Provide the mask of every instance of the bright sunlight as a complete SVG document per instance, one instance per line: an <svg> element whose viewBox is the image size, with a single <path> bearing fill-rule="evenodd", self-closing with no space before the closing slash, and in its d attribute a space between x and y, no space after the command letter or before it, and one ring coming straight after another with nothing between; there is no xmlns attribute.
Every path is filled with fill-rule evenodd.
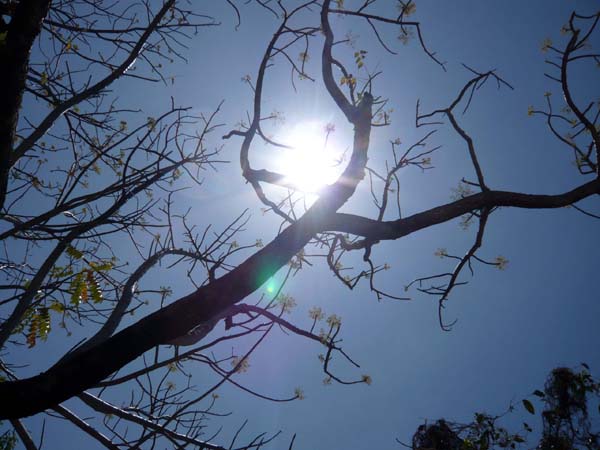
<svg viewBox="0 0 600 450"><path fill-rule="evenodd" d="M293 128L289 134L285 136L284 142L294 148L282 150L281 156L278 162L280 172L286 175L286 181L293 184L305 192L315 192L326 185L334 182L339 174L340 166L341 152L334 147L332 140L333 125L325 125L318 122L301 124Z"/></svg>

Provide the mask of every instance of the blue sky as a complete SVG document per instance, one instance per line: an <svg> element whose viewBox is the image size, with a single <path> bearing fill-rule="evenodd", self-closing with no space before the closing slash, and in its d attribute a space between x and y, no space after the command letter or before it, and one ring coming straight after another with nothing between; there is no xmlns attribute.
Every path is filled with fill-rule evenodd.
<svg viewBox="0 0 600 450"><path fill-rule="evenodd" d="M298 433L299 448L394 448L394 437L407 441L424 418L450 417L468 421L474 411L504 412L511 400L518 400L542 385L549 370L558 365L576 365L586 360L594 370L600 362L595 345L600 334L595 324L600 311L595 290L588 282L599 261L597 223L571 209L552 211L500 210L491 217L482 256L503 255L511 261L506 271L480 267L468 286L455 290L447 309L449 319L459 319L452 332L446 333L438 328L435 300L416 294L412 303L377 302L365 286L348 293L321 265L298 275L288 286L300 305L298 314L313 303L342 316L344 345L362 366L359 372L373 376L373 386L323 386L314 347L294 337L276 336L254 359L247 383L285 392L300 384L307 399L282 406L247 399L246 415L235 401L237 415L248 416L259 429L275 428ZM541 119L526 116L528 105L543 106L545 91L558 91L543 75L546 68L540 46L545 37L560 40L560 29L574 7L590 12L593 2L418 2L417 18L422 21L426 42L447 63L447 74L425 57L416 45L397 46L400 55L394 57L379 50L370 33L356 21L345 19L334 23L340 36L350 31L358 35L357 48L368 49L367 64L380 66L384 71L373 92L389 97L394 111L390 128L374 130L370 156L373 161L390 151L387 141L398 136L408 144L423 135L412 126L417 97L425 109L447 105L469 76L461 62L482 71L495 68L516 90L497 90L492 83L482 90L462 122L475 140L490 184L497 189L550 193L563 191L581 182L567 152L550 137ZM476 229L462 231L455 221L376 248L377 259L393 267L380 278L383 288L396 292L411 279L452 266L432 256L439 246L461 255L470 244ZM434 170L422 175L418 169L401 174L405 215L448 201L460 176L473 177L463 144L445 129L434 142L445 145L433 158ZM226 108L237 109L251 95L238 80L246 73L254 77L261 50L244 52L243 46L262 49L275 24L254 25L265 16L251 11L237 33L219 30L226 37L215 51L234 55L224 74L220 63L201 72L207 76L216 75L221 83L241 89L235 101L226 100ZM324 117L335 122L339 139L344 126L319 84L295 95L289 88L287 79L275 79L267 90L266 101L285 113L288 122L299 116L305 120ZM343 209L374 214L363 191ZM576 88L592 87L599 74L592 72ZM263 218L258 215L251 222L262 230ZM210 100L198 90L198 105ZM341 374L358 375L348 367L339 369ZM214 88L214 104L221 92ZM185 76L180 84L192 87Z"/></svg>
<svg viewBox="0 0 600 450"><path fill-rule="evenodd" d="M338 374L350 379L369 373L373 385L325 386L317 355L323 350L299 337L275 331L251 359L248 373L240 374L237 380L261 392L286 397L299 385L307 398L290 403L269 403L228 387L220 393L220 408L235 412L222 423L230 431L248 418L248 431L284 431L282 445L295 432L297 449L400 448L393 439L407 441L423 419L450 418L467 422L475 411L499 413L542 385L549 370L559 365L574 366L586 361L597 375L600 364L598 317L600 310L594 276L600 264L598 222L570 208L548 211L500 210L491 215L481 256L491 259L501 254L510 261L505 271L479 266L469 284L455 289L445 310L448 321L459 319L450 333L439 329L436 300L410 289L411 302L378 301L365 284L350 291L335 280L322 261L300 272L284 289L299 305L290 317L296 324L309 326L307 311L314 304L342 317L343 348L362 366L335 365ZM535 193L560 193L588 180L578 174L568 150L549 135L542 119L526 115L529 104L542 108L548 90L559 105L561 94L546 77L541 42L547 37L561 43L560 29L573 9L593 14L598 4L590 0L572 1L439 2L419 0L415 18L421 21L426 44L447 64L447 73L425 56L415 42L405 46L393 39L398 30L387 31L399 55L385 54L362 23L347 18L333 22L339 37L350 31L358 36L356 47L368 50L366 64L383 70L372 91L390 99L392 125L373 130L370 160L379 168L389 153L389 140L397 138L410 145L426 133L413 127L416 99L426 111L447 105L470 76L461 62L481 71L496 69L515 89L498 89L491 83L479 91L469 112L458 119L474 139L490 188ZM175 85L149 92L125 82L117 86L117 93L149 114L168 107L169 97L195 110L209 112L225 99L221 121L229 131L252 107L252 94L240 79L247 73L254 77L265 46L277 26L271 15L255 5L242 7L242 25L235 31L233 13L224 6L214 14L224 22L221 27L201 31L190 44L187 65L174 64ZM242 238L251 243L258 237L267 242L277 233L277 220L260 212L262 206L242 179L237 161L240 142L226 140L223 155L233 163L207 174L203 189L184 192L178 198L198 224L222 226L248 207L252 217ZM471 244L477 227L463 231L456 220L380 246L373 250L376 261L392 266L378 278L384 290L404 294L403 287L413 279L453 268L453 263L433 256L438 247L461 256ZM474 178L464 145L445 125L431 140L431 145L444 145L433 157L433 170L406 169L400 176L404 216L448 202L461 177ZM268 79L264 110L282 110L287 120L278 128L282 132L302 120L336 124L335 141L342 147L352 136L320 82L303 82L297 94L278 65ZM577 98L599 99L598 70L593 68L573 79ZM374 216L376 212L365 186L342 210ZM182 285L179 274L156 269L152 278L161 284ZM256 160L266 164L278 157L271 148L253 147ZM57 357L39 349L33 373ZM73 447L57 436L48 438L67 448L79 448L79 433L73 430ZM318 74L319 47L311 52L313 73ZM507 423L519 424L524 414L519 408ZM598 199L590 199L584 206L598 211ZM28 425L39 430L40 418L26 420ZM352 64L352 50L343 50L348 64Z"/></svg>

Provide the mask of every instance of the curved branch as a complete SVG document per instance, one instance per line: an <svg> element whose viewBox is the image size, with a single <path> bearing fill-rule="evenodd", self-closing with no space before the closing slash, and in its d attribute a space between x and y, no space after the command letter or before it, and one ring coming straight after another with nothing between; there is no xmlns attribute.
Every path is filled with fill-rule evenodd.
<svg viewBox="0 0 600 450"><path fill-rule="evenodd" d="M570 191L555 195L543 195L527 194L504 191L485 191L414 215L403 219L383 222L355 215L339 213L330 216L326 224L326 230L344 232L361 236L374 240L394 240L428 227L442 223L459 217L467 213L484 208L492 208L501 206L531 209L544 209L565 207L595 194L600 194L600 180L593 180Z"/></svg>
<svg viewBox="0 0 600 450"><path fill-rule="evenodd" d="M474 210L504 206L524 208L556 208L563 207L600 192L600 180L594 180L565 193L556 195L534 195L500 191L487 191L395 221L381 222L358 216L334 213L349 197L334 194L350 188L339 182L329 188L327 194L323 195L304 216L277 236L274 240L227 274L193 293L146 317L90 350L77 355L63 364L58 364L41 374L28 379L0 383L0 397L4 400L0 406L0 419L22 417L40 412L84 391L148 350L182 335L199 324L219 315L226 308L238 302L257 289L301 250L317 232L332 230L346 232L379 240L399 238L428 227L448 221Z"/></svg>
<svg viewBox="0 0 600 450"><path fill-rule="evenodd" d="M330 9L330 0L326 0L322 6L321 15L321 25L325 38L322 54L322 74L326 89L337 105L344 114L349 122L355 123L356 110L350 103L339 88L333 76L332 65L334 60L331 53L334 42L334 38L329 21L328 16Z"/></svg>
<svg viewBox="0 0 600 450"><path fill-rule="evenodd" d="M425 44L421 31L419 22L411 21L404 21L401 17L397 19L391 19L384 17L370 14L360 11L355 11L340 9L331 9L330 12L336 14L361 17L368 21L374 29L371 21L377 21L389 24L404 26L412 26L416 29L420 44L424 52L446 72L445 64L437 58L435 52L430 51Z"/></svg>
<svg viewBox="0 0 600 450"><path fill-rule="evenodd" d="M596 127L586 116L577 105L572 97L568 81L568 65L571 53L575 51L583 45L596 26L600 17L600 13L597 13L593 24L583 38L579 41L580 30L574 28L573 22L574 14L571 18L569 27L570 26L572 33L571 38L562 56L560 68L560 80L561 86L565 100L577 118L584 126L587 131L591 134L596 150L596 169L597 175L600 179L600 133Z"/></svg>

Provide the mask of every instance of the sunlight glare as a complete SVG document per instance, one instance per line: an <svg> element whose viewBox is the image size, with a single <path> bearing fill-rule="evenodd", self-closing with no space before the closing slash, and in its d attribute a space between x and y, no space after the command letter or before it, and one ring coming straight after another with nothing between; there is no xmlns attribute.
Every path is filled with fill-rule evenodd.
<svg viewBox="0 0 600 450"><path fill-rule="evenodd" d="M317 123L305 123L294 128L286 138L284 142L293 147L292 149L284 149L279 163L281 172L286 176L286 180L305 192L315 192L326 185L334 182L339 174L339 165L336 160L340 158L340 154L332 149L332 135L328 136L324 125Z"/></svg>

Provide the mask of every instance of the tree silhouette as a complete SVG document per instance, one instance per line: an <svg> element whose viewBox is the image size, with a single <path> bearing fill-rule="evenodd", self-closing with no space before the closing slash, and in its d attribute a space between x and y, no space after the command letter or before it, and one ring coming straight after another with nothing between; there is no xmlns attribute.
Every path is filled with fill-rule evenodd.
<svg viewBox="0 0 600 450"><path fill-rule="evenodd" d="M555 368L549 375L543 391L537 389L532 395L543 402L541 437L537 446L532 448L543 450L557 450L594 449L598 448L599 433L593 431L588 409L589 397L597 399L600 392L600 385L590 374L588 366L584 364L578 372L566 367ZM476 413L473 423L461 424L441 419L433 423L420 425L413 437L412 446L406 446L416 450L447 450L451 449L468 450L477 450L511 448L519 448L526 444L527 438L534 430L527 422L523 423L523 430L513 434L499 424L504 415L498 416ZM522 403L530 414L535 415L536 411L531 401L525 398ZM511 406L508 412L513 413L516 407Z"/></svg>
<svg viewBox="0 0 600 450"><path fill-rule="evenodd" d="M447 298L462 281L462 272L478 264L504 268L504 257L488 260L478 255L490 216L501 207L540 209L571 206L593 217L574 203L600 193L599 105L590 99L575 102L568 76L573 63L598 63L598 55L589 50L600 16L572 14L565 29L569 41L560 49L546 42L552 74L563 96L564 109L557 113L549 95L546 109L528 112L545 117L550 131L571 151L583 181L572 189L553 195L494 190L489 184L474 141L460 121L478 91L489 83L508 90L512 86L494 71L467 69L471 75L450 104L425 113L417 104L416 127L428 131L412 145L391 142L392 159L382 174L370 166L370 138L374 127L390 124L385 98L377 89L378 73L364 68L365 51L357 50L349 61L334 55L347 40L335 36L331 17L366 22L381 47L394 54L380 29L384 26L396 27L401 42L414 40L435 68L445 65L428 46L419 22L411 19L416 7L412 0L394 5L383 15L371 12L376 1L367 1L355 8L345 7L343 1L315 0L289 6L284 2L255 1L279 24L261 58L255 77L244 78L253 92L252 110L245 121L222 137L225 143L239 142L240 173L264 207L282 221L277 235L268 243L238 244L248 217L242 213L221 230L203 229L173 201L183 182L202 184L205 170L221 163L220 147L208 144L219 128L220 106L209 114L196 115L174 101L161 115L147 116L134 105L123 105L112 90L117 83L173 82L162 65L185 57L185 40L199 30L219 23L193 5L172 0L134 4L96 0L0 1L0 58L3 62L0 81L5 96L0 104L0 199L3 249L0 338L3 380L0 384L0 419L8 419L27 448L36 448L19 419L47 411L65 418L105 447L153 445L159 439L176 446L221 447L206 441L203 428L217 398L216 389L248 366L248 356L276 326L325 346L322 364L328 379L343 383L371 383L367 374L351 381L335 373L329 364L336 354L355 364L341 347L339 318L312 309L313 326L305 330L284 318L295 302L279 286L255 304L241 302L283 269L289 277L311 261L304 248L319 248L333 274L350 289L365 281L377 298L404 299L403 294L379 289L375 275L388 267L372 260L373 247L457 218L479 226L474 242L462 257L440 249L438 256L457 263L450 271L421 278L407 284L438 299L440 327L450 329L442 314ZM266 79L276 61L290 68L293 80L318 80L352 129L352 146L336 181L319 189L313 203L306 203L300 188L283 173L257 167L252 152L258 141L285 149L288 145L264 130L278 115L264 113ZM454 201L408 216L389 218L399 171L409 166L427 169L437 147L428 142L443 119L464 142L475 178L462 180ZM68 330L74 324L85 324L84 340L40 374L23 378L10 357L24 344L32 348L50 336L53 322ZM142 278L161 263L186 274L194 290L172 301L170 287L142 287ZM190 381L179 389L168 379L168 373L186 374L190 363L202 363L219 378L212 387L197 393ZM376 218L338 212L368 175L377 211ZM104 425L112 433L110 438L61 403L75 397L106 419ZM247 353L213 358L210 348L224 341L255 338ZM137 387L128 407L119 407L106 391L128 383ZM562 436L567 425L557 404L548 417L548 436ZM343 270L343 257L359 252L365 267L352 276ZM443 437L424 427L416 443L443 442L458 446L456 437ZM259 448L274 437L260 434L241 448ZM308 57L320 54L320 75L308 71ZM223 321L226 333L208 341L206 336ZM241 20L238 4L225 0L233 16ZM126 434L129 425L142 430L134 439ZM150 297L160 305L151 312L144 308ZM135 322L128 317L138 310L146 315ZM268 186L287 192L281 201ZM281 401L303 398L300 390ZM119 250L124 243L134 250L129 255ZM130 363L145 354L142 366ZM570 419L584 413L569 409ZM439 421L439 431L448 427Z"/></svg>

